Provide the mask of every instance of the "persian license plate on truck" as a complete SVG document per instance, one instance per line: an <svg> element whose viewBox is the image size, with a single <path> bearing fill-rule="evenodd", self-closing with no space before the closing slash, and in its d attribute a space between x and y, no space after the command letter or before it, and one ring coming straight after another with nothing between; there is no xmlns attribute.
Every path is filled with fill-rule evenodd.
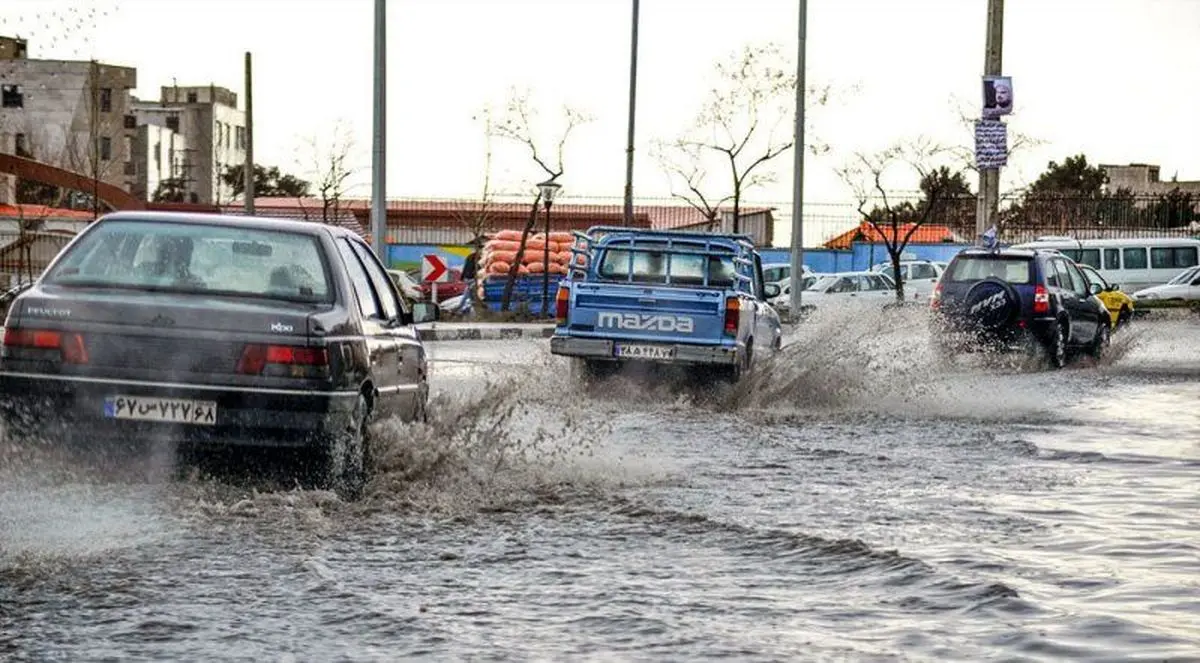
<svg viewBox="0 0 1200 663"><path fill-rule="evenodd" d="M675 358L675 348L668 346L629 344L618 344L616 350L616 356L619 358L640 359L659 360L669 360Z"/></svg>

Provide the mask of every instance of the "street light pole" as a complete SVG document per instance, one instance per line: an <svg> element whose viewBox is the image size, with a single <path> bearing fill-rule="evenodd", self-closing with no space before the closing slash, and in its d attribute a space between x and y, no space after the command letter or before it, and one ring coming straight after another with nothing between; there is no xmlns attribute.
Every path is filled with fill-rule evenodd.
<svg viewBox="0 0 1200 663"><path fill-rule="evenodd" d="M372 189L371 222L373 246L379 259L384 265L388 265L386 239L386 197L385 192L386 162L386 23L385 0L375 0L374 11L374 57L373 112Z"/></svg>
<svg viewBox="0 0 1200 663"><path fill-rule="evenodd" d="M630 59L628 124L625 195L623 221L626 226L631 226L633 217L633 177L636 95L639 10L639 0L632 0L631 54Z"/></svg>
<svg viewBox="0 0 1200 663"><path fill-rule="evenodd" d="M984 72L985 76L998 76L1002 74L1003 14L1004 0L987 0L987 27L985 49L985 61ZM998 208L999 178L999 168L979 168L979 195L977 204L976 237L982 236L994 223Z"/></svg>
<svg viewBox="0 0 1200 663"><path fill-rule="evenodd" d="M803 177L805 144L806 28L807 0L799 0L798 45L795 110L794 115L794 147L793 198L790 277L790 298L789 305L790 317L795 321L800 311L803 280Z"/></svg>
<svg viewBox="0 0 1200 663"><path fill-rule="evenodd" d="M555 197L561 186L552 179L538 184L543 202L546 217L545 226L543 256L543 289L541 307L541 316L546 316L548 311L549 293L549 251L551 228L551 207Z"/></svg>

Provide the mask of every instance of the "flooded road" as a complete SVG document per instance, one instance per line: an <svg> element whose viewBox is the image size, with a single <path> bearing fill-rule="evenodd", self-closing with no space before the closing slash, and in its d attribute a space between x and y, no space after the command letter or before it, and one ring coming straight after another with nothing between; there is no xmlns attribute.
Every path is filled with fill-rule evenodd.
<svg viewBox="0 0 1200 663"><path fill-rule="evenodd" d="M437 413L430 427L382 425L375 431L384 466L364 502L348 505L323 492L296 490L272 480L173 474L168 451L154 449L105 465L82 453L5 446L0 453L0 656L4 660L372 660L472 658L557 660L836 659L1200 660L1200 326L1193 321L1146 322L1115 338L1110 360L1048 373L1006 360L966 358L946 366L929 357L917 325L855 336L817 325L803 331L744 394L693 395L619 378L582 396L542 341L432 343Z"/></svg>

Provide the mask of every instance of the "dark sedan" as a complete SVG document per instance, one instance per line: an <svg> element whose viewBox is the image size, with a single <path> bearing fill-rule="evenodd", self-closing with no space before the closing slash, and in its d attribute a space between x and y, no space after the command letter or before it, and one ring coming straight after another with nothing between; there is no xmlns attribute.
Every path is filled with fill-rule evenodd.
<svg viewBox="0 0 1200 663"><path fill-rule="evenodd" d="M310 457L316 483L351 499L360 493L369 471L367 425L374 418L424 419L429 394L425 350L412 325L436 317L436 309L424 303L409 309L373 252L358 236L341 228L308 222L195 214L120 212L104 216L78 235L55 259L35 283L15 298L7 313L0 357L0 409L12 434L37 435L47 423L64 424L97 437L167 436L189 446L247 445L297 448Z"/></svg>

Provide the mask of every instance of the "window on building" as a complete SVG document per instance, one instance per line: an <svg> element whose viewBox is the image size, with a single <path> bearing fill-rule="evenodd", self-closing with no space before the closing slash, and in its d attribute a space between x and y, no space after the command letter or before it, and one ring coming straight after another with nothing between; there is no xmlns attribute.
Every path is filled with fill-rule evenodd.
<svg viewBox="0 0 1200 663"><path fill-rule="evenodd" d="M198 103L198 95L196 91L188 91L186 97L187 103Z"/></svg>
<svg viewBox="0 0 1200 663"><path fill-rule="evenodd" d="M154 157L156 168L156 170L161 168L162 152L161 148L162 146L161 142L156 142L154 146Z"/></svg>
<svg viewBox="0 0 1200 663"><path fill-rule="evenodd" d="M112 159L112 141L110 137L105 136L99 138L99 147L100 159L104 161L108 161Z"/></svg>
<svg viewBox="0 0 1200 663"><path fill-rule="evenodd" d="M124 164L124 174L128 176L136 175L137 172L135 163L131 161L125 161Z"/></svg>
<svg viewBox="0 0 1200 663"><path fill-rule="evenodd" d="M166 128L174 132L179 132L180 123L179 116L175 114L167 115L166 122Z"/></svg>
<svg viewBox="0 0 1200 663"><path fill-rule="evenodd" d="M99 91L99 102L100 112L107 113L112 111L113 90L110 88L101 88Z"/></svg>
<svg viewBox="0 0 1200 663"><path fill-rule="evenodd" d="M23 95L22 86L15 84L5 84L0 86L0 105L4 108L23 108Z"/></svg>
<svg viewBox="0 0 1200 663"><path fill-rule="evenodd" d="M130 114L124 115L124 129L137 129L137 119L136 115Z"/></svg>
<svg viewBox="0 0 1200 663"><path fill-rule="evenodd" d="M232 146L231 133L231 125L226 123L225 128L225 132L224 143L226 147Z"/></svg>
<svg viewBox="0 0 1200 663"><path fill-rule="evenodd" d="M222 127L222 123L220 121L216 121L214 127L215 125L214 133L215 143L217 147L221 147L223 145L222 141L224 134Z"/></svg>
<svg viewBox="0 0 1200 663"><path fill-rule="evenodd" d="M236 148L242 150L246 150L246 134L245 127L238 126L235 133L236 139Z"/></svg>
<svg viewBox="0 0 1200 663"><path fill-rule="evenodd" d="M189 202L194 203L199 203L199 195L195 192L189 192Z"/></svg>
<svg viewBox="0 0 1200 663"><path fill-rule="evenodd" d="M14 150L17 156L28 158L32 156L28 147L26 135L23 133L17 133L14 137Z"/></svg>

